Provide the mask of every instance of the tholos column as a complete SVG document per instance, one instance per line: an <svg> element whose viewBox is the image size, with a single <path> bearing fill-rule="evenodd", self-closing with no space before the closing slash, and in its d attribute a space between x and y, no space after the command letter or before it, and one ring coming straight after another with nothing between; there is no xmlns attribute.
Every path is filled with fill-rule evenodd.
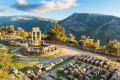
<svg viewBox="0 0 120 80"><path fill-rule="evenodd" d="M33 31L31 35L31 39L33 42Z"/></svg>
<svg viewBox="0 0 120 80"><path fill-rule="evenodd" d="M41 31L39 31L39 38L41 41Z"/></svg>
<svg viewBox="0 0 120 80"><path fill-rule="evenodd" d="M37 40L37 32L35 32L35 40Z"/></svg>

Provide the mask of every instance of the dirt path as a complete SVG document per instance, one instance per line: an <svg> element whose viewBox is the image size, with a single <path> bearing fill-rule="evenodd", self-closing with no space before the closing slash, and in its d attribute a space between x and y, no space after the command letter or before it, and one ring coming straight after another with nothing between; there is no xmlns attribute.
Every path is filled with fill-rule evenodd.
<svg viewBox="0 0 120 80"><path fill-rule="evenodd" d="M93 53L87 51L83 51L79 49L76 49L74 48L61 45L58 45L58 47L62 48L62 54L53 58L54 57L42 58L41 57L39 58L24 56L22 56L19 51L21 48L22 47L19 47L15 49L12 50L12 54L13 53L19 56L20 58L20 60L29 61L38 61L42 60L42 63L45 64L49 63L54 62L64 57L69 56L78 55L83 54L92 56L97 57L101 59L109 60L107 59L111 60L113 58L109 57L103 56Z"/></svg>
<svg viewBox="0 0 120 80"><path fill-rule="evenodd" d="M57 56L53 58L49 58L43 61L43 63L48 63L53 62L60 59L61 58L68 56L71 56L78 55L78 56L82 54L88 55L96 57L100 59L108 60L112 60L113 58L114 57L110 57L104 56L90 52L81 50L79 49L74 48L61 45L59 45L57 46L61 48L63 53L59 56Z"/></svg>
<svg viewBox="0 0 120 80"><path fill-rule="evenodd" d="M97 57L101 59L109 59L110 60L114 58L112 57L104 56L94 53L87 51L82 50L74 48L61 45L58 46L63 49L63 54L59 56L65 56L74 55L78 55L83 54L92 56Z"/></svg>

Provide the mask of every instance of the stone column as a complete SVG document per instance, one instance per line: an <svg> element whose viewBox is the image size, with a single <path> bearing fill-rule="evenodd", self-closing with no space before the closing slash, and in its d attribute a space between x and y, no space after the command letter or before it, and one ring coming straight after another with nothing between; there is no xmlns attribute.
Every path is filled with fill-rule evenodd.
<svg viewBox="0 0 120 80"><path fill-rule="evenodd" d="M41 41L41 31L39 31L39 38Z"/></svg>
<svg viewBox="0 0 120 80"><path fill-rule="evenodd" d="M37 40L37 30L35 33L35 40Z"/></svg>
<svg viewBox="0 0 120 80"><path fill-rule="evenodd" d="M31 39L33 42L33 31L31 35Z"/></svg>

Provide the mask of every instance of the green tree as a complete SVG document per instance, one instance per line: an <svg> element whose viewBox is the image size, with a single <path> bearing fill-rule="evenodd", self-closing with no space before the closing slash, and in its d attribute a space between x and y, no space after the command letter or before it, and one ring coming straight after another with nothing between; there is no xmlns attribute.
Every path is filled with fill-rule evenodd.
<svg viewBox="0 0 120 80"><path fill-rule="evenodd" d="M69 33L70 39L71 40L75 40L75 36L73 34Z"/></svg>
<svg viewBox="0 0 120 80"><path fill-rule="evenodd" d="M92 39L88 36L87 38L85 35L82 35L81 38L81 40L79 40L79 45L83 46L87 46L87 43L93 43L94 39Z"/></svg>
<svg viewBox="0 0 120 80"><path fill-rule="evenodd" d="M48 35L41 34L41 39L46 40L47 36Z"/></svg>
<svg viewBox="0 0 120 80"><path fill-rule="evenodd" d="M18 27L16 33L18 35L20 35L21 32L25 32L23 31L25 30L20 27Z"/></svg>
<svg viewBox="0 0 120 80"><path fill-rule="evenodd" d="M69 37L67 39L68 44L69 43L73 43L77 44L79 43L75 40L75 36L73 34L69 33Z"/></svg>
<svg viewBox="0 0 120 80"><path fill-rule="evenodd" d="M6 29L3 25L0 29L0 31L2 35L6 34Z"/></svg>
<svg viewBox="0 0 120 80"><path fill-rule="evenodd" d="M112 41L108 41L110 42L105 46L105 51L106 49L109 53L118 55L119 57L120 55L120 43L116 40Z"/></svg>
<svg viewBox="0 0 120 80"><path fill-rule="evenodd" d="M14 27L13 25L9 25L11 26L6 26L7 33L10 34L14 34L14 30L15 32Z"/></svg>
<svg viewBox="0 0 120 80"><path fill-rule="evenodd" d="M30 37L31 39L32 33L30 32L28 32L28 37Z"/></svg>
<svg viewBox="0 0 120 80"><path fill-rule="evenodd" d="M65 42L66 40L65 34L65 30L58 24L53 24L55 25L51 25L50 30L51 31L47 32L47 39L49 40L56 41L60 42L59 41Z"/></svg>
<svg viewBox="0 0 120 80"><path fill-rule="evenodd" d="M98 39L97 41L94 45L95 48L98 49L99 49L100 45L100 41Z"/></svg>
<svg viewBox="0 0 120 80"><path fill-rule="evenodd" d="M6 79L9 72L9 68L11 63L11 55L8 55L7 53L7 49L0 49L0 80L5 80Z"/></svg>
<svg viewBox="0 0 120 80"><path fill-rule="evenodd" d="M28 37L28 33L24 31L25 32L21 32L20 35L20 36L24 38Z"/></svg>
<svg viewBox="0 0 120 80"><path fill-rule="evenodd" d="M107 41L107 45L109 43L110 39L109 40L109 36L108 34Z"/></svg>

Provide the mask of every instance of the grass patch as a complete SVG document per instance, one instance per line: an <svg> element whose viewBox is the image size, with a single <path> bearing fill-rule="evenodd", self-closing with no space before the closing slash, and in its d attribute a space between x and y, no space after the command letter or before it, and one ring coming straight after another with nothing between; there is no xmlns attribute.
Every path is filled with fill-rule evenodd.
<svg viewBox="0 0 120 80"><path fill-rule="evenodd" d="M12 51L11 47L9 50L8 48L7 54L12 54L11 50Z"/></svg>
<svg viewBox="0 0 120 80"><path fill-rule="evenodd" d="M35 61L25 61L19 60L19 57L17 56L13 57L12 58L12 66L13 66L19 70L23 72L24 72L28 69L37 64L41 62Z"/></svg>
<svg viewBox="0 0 120 80"><path fill-rule="evenodd" d="M110 80L110 78L111 78L113 74L110 74L108 78L108 80Z"/></svg>
<svg viewBox="0 0 120 80"><path fill-rule="evenodd" d="M30 56L28 55L23 52L23 47L21 50L20 48L20 53L24 56Z"/></svg>
<svg viewBox="0 0 120 80"><path fill-rule="evenodd" d="M57 71L56 73L57 75L57 80L58 80L62 77L66 79L67 79L67 76L62 73Z"/></svg>
<svg viewBox="0 0 120 80"><path fill-rule="evenodd" d="M102 71L100 75L96 78L92 79L95 80L100 80L101 76L101 75L105 75L106 72L104 71Z"/></svg>
<svg viewBox="0 0 120 80"><path fill-rule="evenodd" d="M18 75L14 74L14 78L9 78L4 80L22 80ZM2 80L3 80L3 79L2 78Z"/></svg>
<svg viewBox="0 0 120 80"><path fill-rule="evenodd" d="M23 72L27 71L26 70L39 63L38 61L20 61L22 60L15 62L12 63L14 67Z"/></svg>
<svg viewBox="0 0 120 80"><path fill-rule="evenodd" d="M77 64L80 66L81 66L81 63L77 62L74 63Z"/></svg>
<svg viewBox="0 0 120 80"><path fill-rule="evenodd" d="M44 46L40 45L38 46L33 46L39 48L44 47L46 46L42 45Z"/></svg>
<svg viewBox="0 0 120 80"><path fill-rule="evenodd" d="M11 47L16 47L7 43L0 42L0 44L3 44L4 46Z"/></svg>
<svg viewBox="0 0 120 80"><path fill-rule="evenodd" d="M73 57L70 58L58 64L53 67L51 68L53 69L46 71L48 72L57 68L60 66L61 66L70 61L75 58Z"/></svg>

